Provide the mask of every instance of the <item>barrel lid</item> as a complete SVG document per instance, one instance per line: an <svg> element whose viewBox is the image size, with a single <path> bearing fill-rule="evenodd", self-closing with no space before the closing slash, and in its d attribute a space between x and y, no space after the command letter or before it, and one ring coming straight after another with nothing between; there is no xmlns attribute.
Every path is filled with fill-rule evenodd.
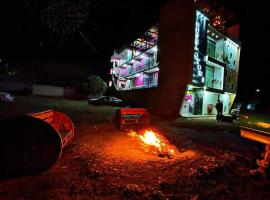
<svg viewBox="0 0 270 200"><path fill-rule="evenodd" d="M0 178L8 178L34 174L48 170L58 159L61 154L62 148L61 143L61 139L59 135L55 129L49 124L44 121L25 115L21 115L14 117L10 118L0 121L0 130L1 128L0 137L0 155L1 159L0 172Z"/></svg>

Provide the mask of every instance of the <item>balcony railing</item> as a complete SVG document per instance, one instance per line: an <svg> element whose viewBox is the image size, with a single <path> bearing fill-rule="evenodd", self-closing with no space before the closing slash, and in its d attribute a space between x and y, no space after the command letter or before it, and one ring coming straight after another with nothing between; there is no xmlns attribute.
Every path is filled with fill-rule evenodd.
<svg viewBox="0 0 270 200"><path fill-rule="evenodd" d="M223 53L215 52L215 59L221 62L224 62L224 58Z"/></svg>
<svg viewBox="0 0 270 200"><path fill-rule="evenodd" d="M130 62L135 59L136 59L145 54L150 52L151 49L156 48L157 48L157 45L152 46L150 49L150 46L147 50L146 48L143 52L137 54L133 54L131 57L127 58L126 58L119 64L119 68L120 67Z"/></svg>
<svg viewBox="0 0 270 200"><path fill-rule="evenodd" d="M223 63L225 62L224 59L224 57L223 53L215 52L213 53L208 53L208 56L217 60Z"/></svg>
<svg viewBox="0 0 270 200"><path fill-rule="evenodd" d="M145 65L140 66L135 69L134 67L130 68L131 69L127 72L129 73L120 73L120 77L124 77L131 76L144 71L155 68L156 66L157 68L158 62L157 64L154 60L154 62L150 62L145 64Z"/></svg>
<svg viewBox="0 0 270 200"><path fill-rule="evenodd" d="M206 86L210 88L212 88L222 90L222 84L221 80L213 79L208 79L206 82Z"/></svg>
<svg viewBox="0 0 270 200"><path fill-rule="evenodd" d="M158 83L157 85L157 82L147 82L149 83L144 83L144 85L136 86L129 86L129 90L137 89L141 89L150 88L157 87Z"/></svg>
<svg viewBox="0 0 270 200"><path fill-rule="evenodd" d="M112 83L113 81L114 87L118 90L129 90L140 89L153 88L158 86L158 81L157 77L156 79L148 80L144 80L144 81L143 85L136 86L134 85L130 85L126 86L123 88L117 84L117 77L116 79L113 75L112 79Z"/></svg>

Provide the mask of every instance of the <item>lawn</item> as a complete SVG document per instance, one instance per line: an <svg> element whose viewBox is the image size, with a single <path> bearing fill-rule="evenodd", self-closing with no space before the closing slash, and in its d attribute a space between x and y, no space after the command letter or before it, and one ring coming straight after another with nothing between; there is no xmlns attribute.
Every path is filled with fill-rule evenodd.
<svg viewBox="0 0 270 200"><path fill-rule="evenodd" d="M33 112L49 109L53 109L64 112L74 121L76 135L71 145L65 148L60 159L50 170L39 175L29 176L8 180L0 180L0 199L138 199L264 199L269 199L269 192L270 180L254 177L249 174L249 170L255 166L255 159L259 157L262 146L239 137L238 123L230 123L216 122L213 118L164 120L156 116L151 116L151 129L161 133L178 148L179 152L173 159L158 156L145 150L144 146L136 139L128 136L126 131L120 131L113 126L112 118L117 108L106 106L95 107L87 105L87 101L75 101L37 97L16 97L15 102L0 102L0 118L6 118L17 114Z"/></svg>

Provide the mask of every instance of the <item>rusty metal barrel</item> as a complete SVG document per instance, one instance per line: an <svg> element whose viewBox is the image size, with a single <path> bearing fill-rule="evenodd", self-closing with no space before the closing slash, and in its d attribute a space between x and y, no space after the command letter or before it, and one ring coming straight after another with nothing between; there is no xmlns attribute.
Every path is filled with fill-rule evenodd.
<svg viewBox="0 0 270 200"><path fill-rule="evenodd" d="M74 126L72 120L67 116L64 113L52 110L47 110L45 111L21 115L1 120L0 123L0 179L14 178L27 175L32 175L46 171L52 167L60 157L64 147L71 143L74 136Z"/></svg>

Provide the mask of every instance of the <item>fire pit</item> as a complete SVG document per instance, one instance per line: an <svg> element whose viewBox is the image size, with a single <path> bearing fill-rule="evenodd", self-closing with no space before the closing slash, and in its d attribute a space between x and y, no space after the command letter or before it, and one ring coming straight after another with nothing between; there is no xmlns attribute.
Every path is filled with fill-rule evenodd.
<svg viewBox="0 0 270 200"><path fill-rule="evenodd" d="M178 149L167 140L164 136L159 133L155 132L152 130L142 130L137 133L136 131L130 130L128 133L128 135L134 138L136 138L140 141L143 148L145 152L153 153L154 154L159 156L160 157L166 157L171 159L174 158L175 155L179 153Z"/></svg>

